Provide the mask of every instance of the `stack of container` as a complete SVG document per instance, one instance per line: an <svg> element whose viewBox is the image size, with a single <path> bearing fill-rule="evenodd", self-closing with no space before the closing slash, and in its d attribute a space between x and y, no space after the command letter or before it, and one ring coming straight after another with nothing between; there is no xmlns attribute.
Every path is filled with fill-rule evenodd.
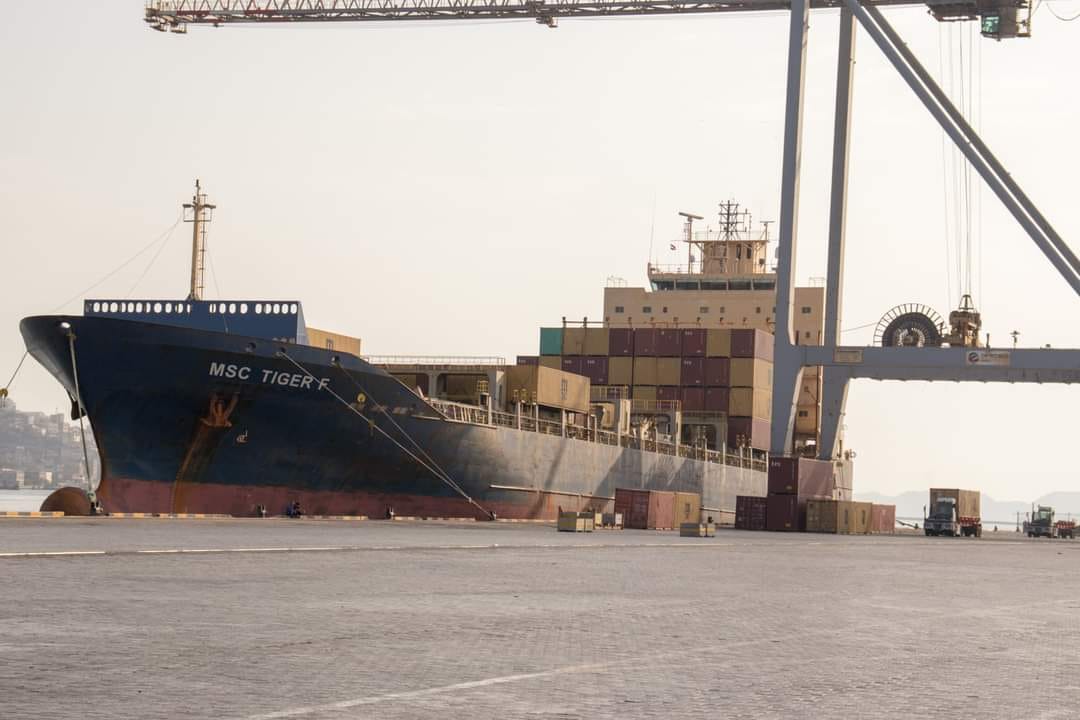
<svg viewBox="0 0 1080 720"><path fill-rule="evenodd" d="M806 531L813 532L848 534L892 534L895 530L895 505L876 505L871 503L839 500L815 499L808 501L806 509Z"/></svg>
<svg viewBox="0 0 1080 720"><path fill-rule="evenodd" d="M730 385L728 409L728 445L734 447L745 445L758 449L768 449L772 399L771 395L773 368L773 336L760 330L752 329L730 330Z"/></svg>
<svg viewBox="0 0 1080 720"><path fill-rule="evenodd" d="M699 523L701 519L701 495L694 493L622 488L616 488L614 505L616 514L622 514L624 528L633 529L677 529L684 523Z"/></svg>
<svg viewBox="0 0 1080 720"><path fill-rule="evenodd" d="M796 531L805 530L807 526L807 503L811 500L832 500L834 491L833 462L800 457L774 457L769 459L767 510L767 529L771 531Z"/></svg>

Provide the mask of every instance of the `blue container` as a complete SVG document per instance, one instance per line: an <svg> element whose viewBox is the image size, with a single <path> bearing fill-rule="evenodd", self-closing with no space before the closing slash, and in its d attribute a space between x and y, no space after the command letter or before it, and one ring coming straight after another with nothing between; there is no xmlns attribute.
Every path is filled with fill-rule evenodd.
<svg viewBox="0 0 1080 720"><path fill-rule="evenodd" d="M558 356L562 354L563 336L563 328L540 328L540 342L539 355Z"/></svg>

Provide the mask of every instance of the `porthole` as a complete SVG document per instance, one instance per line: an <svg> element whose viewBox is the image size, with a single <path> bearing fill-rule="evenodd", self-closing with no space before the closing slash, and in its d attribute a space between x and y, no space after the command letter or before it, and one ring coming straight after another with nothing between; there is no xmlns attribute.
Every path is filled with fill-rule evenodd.
<svg viewBox="0 0 1080 720"><path fill-rule="evenodd" d="M294 303L289 306L289 312L292 314L296 314L298 310L298 306Z"/></svg>
<svg viewBox="0 0 1080 720"><path fill-rule="evenodd" d="M116 302L112 302L110 306L110 312L114 313L118 311L118 305Z"/></svg>
<svg viewBox="0 0 1080 720"><path fill-rule="evenodd" d="M136 312L141 313L143 310L143 305L141 302L137 302L139 303L136 303Z"/></svg>
<svg viewBox="0 0 1080 720"><path fill-rule="evenodd" d="M161 313L162 311L162 304L159 302L154 304L154 312L157 313Z"/></svg>
<svg viewBox="0 0 1080 720"><path fill-rule="evenodd" d="M245 303L241 303L239 306L239 310L241 314L247 314L248 310L248 305Z"/></svg>
<svg viewBox="0 0 1080 720"><path fill-rule="evenodd" d="M101 303L99 302L94 302L93 305L93 312L100 312L101 308Z"/></svg>
<svg viewBox="0 0 1080 720"><path fill-rule="evenodd" d="M230 303L228 307L228 311L231 315L236 313L236 304L234 303Z"/></svg>
<svg viewBox="0 0 1080 720"><path fill-rule="evenodd" d="M257 314L261 314L262 312L262 304L257 302L254 306L255 313Z"/></svg>
<svg viewBox="0 0 1080 720"><path fill-rule="evenodd" d="M281 307L279 303L274 303L273 306L273 313L276 314L280 314L281 310Z"/></svg>

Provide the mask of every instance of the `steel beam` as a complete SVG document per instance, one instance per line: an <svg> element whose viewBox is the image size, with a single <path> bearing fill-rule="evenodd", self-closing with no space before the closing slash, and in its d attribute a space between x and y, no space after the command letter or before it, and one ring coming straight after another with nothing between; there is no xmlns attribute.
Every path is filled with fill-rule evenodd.
<svg viewBox="0 0 1080 720"><path fill-rule="evenodd" d="M852 378L863 378L905 380L939 380L995 382L1072 383L1080 382L1080 349L1011 349L911 347L847 347L801 346L797 348L803 364L842 368Z"/></svg>
<svg viewBox="0 0 1080 720"><path fill-rule="evenodd" d="M821 410L819 420L818 458L824 460L839 459L839 451L840 431L845 413L847 393L852 375L849 368L837 366L826 366L821 369L822 375Z"/></svg>
<svg viewBox="0 0 1080 720"><path fill-rule="evenodd" d="M1046 235L1055 248L1059 252L1076 274L1080 275L1080 259L1065 242L996 157L946 95L937 85L923 66L891 26L884 19L880 11L874 6L869 4L865 6L869 15L874 19L893 45L948 114L950 118L969 139L975 150L983 157L1005 186L1035 223Z"/></svg>
<svg viewBox="0 0 1080 720"><path fill-rule="evenodd" d="M793 425L802 370L794 345L793 328L793 304L797 232L806 49L810 4L808 0L792 0L789 34L785 127L776 283L774 366L770 450L773 455L782 456L791 452L793 444Z"/></svg>
<svg viewBox="0 0 1080 720"><path fill-rule="evenodd" d="M988 162L976 151L974 144L976 137L973 130L968 135L950 116L960 114L928 76L924 82L890 40L884 29L888 25L883 16L871 6L869 10L858 0L846 0L848 6L890 62L931 113L991 189L1068 283L1080 296L1080 276L1060 254L1051 241L1024 210ZM891 37L897 37L893 31Z"/></svg>

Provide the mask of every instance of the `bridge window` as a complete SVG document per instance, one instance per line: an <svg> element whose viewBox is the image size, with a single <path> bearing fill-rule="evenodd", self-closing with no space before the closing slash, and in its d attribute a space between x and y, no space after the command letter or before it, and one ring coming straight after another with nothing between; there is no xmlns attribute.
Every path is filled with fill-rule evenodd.
<svg viewBox="0 0 1080 720"><path fill-rule="evenodd" d="M681 281L676 283L676 289L681 290L699 290L698 282Z"/></svg>
<svg viewBox="0 0 1080 720"><path fill-rule="evenodd" d="M624 313L624 306L615 306L614 308L614 312L618 314L620 314Z"/></svg>
<svg viewBox="0 0 1080 720"><path fill-rule="evenodd" d="M642 313L645 314L651 314L652 312L652 307L650 306L643 306L642 309Z"/></svg>
<svg viewBox="0 0 1080 720"><path fill-rule="evenodd" d="M801 309L801 313L804 314L809 314L813 311L812 310L810 306L802 306Z"/></svg>
<svg viewBox="0 0 1080 720"><path fill-rule="evenodd" d="M700 306L699 309L699 313L703 314L707 314L709 311L709 307L707 306Z"/></svg>

